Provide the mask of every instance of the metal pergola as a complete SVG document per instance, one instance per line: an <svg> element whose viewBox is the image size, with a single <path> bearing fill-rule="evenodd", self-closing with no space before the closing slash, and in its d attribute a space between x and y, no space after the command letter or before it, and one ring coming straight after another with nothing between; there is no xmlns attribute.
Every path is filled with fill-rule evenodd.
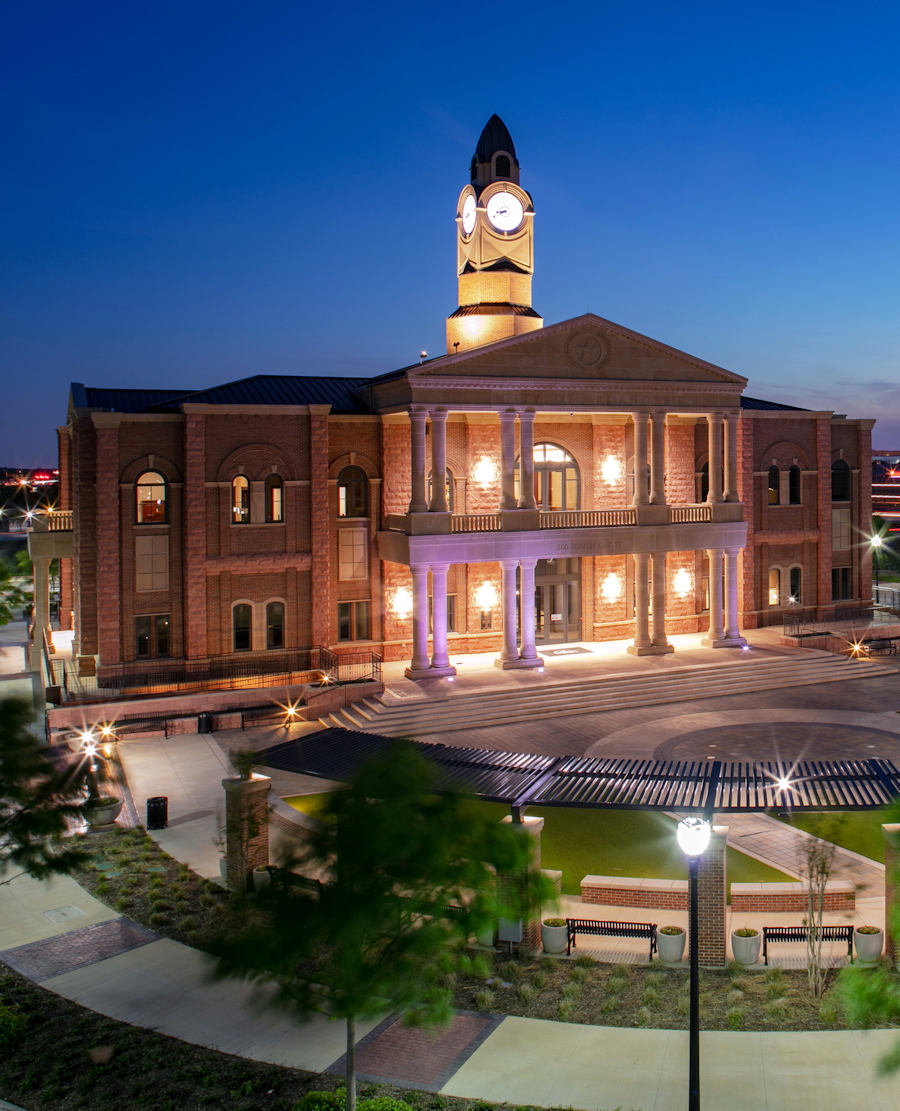
<svg viewBox="0 0 900 1111"><path fill-rule="evenodd" d="M900 794L900 771L892 762L880 759L781 762L763 761L750 763L713 760L664 761L606 757L551 756L421 743L330 727L317 733L282 743L258 754L258 764L277 769L345 782L365 760L397 743L413 744L437 767L439 788L454 788L484 800L506 803L517 813L530 806L633 809L703 813L726 812L864 810L887 806Z"/></svg>

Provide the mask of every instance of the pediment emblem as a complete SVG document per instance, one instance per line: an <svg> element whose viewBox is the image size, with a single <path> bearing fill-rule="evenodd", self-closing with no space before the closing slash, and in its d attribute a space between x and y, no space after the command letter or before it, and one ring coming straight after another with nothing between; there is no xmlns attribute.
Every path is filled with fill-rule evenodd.
<svg viewBox="0 0 900 1111"><path fill-rule="evenodd" d="M580 330L572 335L567 341L565 349L567 357L575 368L591 370L595 369L603 364L609 356L609 346L604 337L592 330Z"/></svg>

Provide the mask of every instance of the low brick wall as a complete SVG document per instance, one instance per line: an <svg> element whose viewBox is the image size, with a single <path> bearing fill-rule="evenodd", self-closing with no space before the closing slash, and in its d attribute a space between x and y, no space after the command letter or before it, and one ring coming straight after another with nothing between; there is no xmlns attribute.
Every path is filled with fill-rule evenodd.
<svg viewBox="0 0 900 1111"><path fill-rule="evenodd" d="M807 886L803 883L784 882L780 883L731 883L731 911L738 912L807 913ZM823 905L825 911L853 911L855 907L855 886L847 881L829 881L826 886Z"/></svg>
<svg viewBox="0 0 900 1111"><path fill-rule="evenodd" d="M645 907L650 908L688 910L688 880L645 879L632 877L598 876L589 875L581 880L581 899L586 903L599 905Z"/></svg>
<svg viewBox="0 0 900 1111"><path fill-rule="evenodd" d="M583 902L596 905L641 907L658 909L688 910L688 881L588 875L581 880L581 897ZM733 912L805 913L807 906L807 889L805 884L797 882L776 883L734 883L730 885L730 905ZM824 911L853 911L855 907L855 889L852 883L845 881L831 881L827 884L824 899Z"/></svg>

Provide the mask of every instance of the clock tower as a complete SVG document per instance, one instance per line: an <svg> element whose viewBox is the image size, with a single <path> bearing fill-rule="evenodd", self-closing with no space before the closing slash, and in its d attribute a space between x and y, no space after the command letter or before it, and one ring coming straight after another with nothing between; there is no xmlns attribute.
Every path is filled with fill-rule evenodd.
<svg viewBox="0 0 900 1111"><path fill-rule="evenodd" d="M544 322L531 306L533 265L533 205L530 195L519 186L519 166L512 139L503 121L495 113L485 125L471 162L471 181L460 193L456 213L457 237L458 307L447 319L447 351L452 354L540 328Z"/></svg>

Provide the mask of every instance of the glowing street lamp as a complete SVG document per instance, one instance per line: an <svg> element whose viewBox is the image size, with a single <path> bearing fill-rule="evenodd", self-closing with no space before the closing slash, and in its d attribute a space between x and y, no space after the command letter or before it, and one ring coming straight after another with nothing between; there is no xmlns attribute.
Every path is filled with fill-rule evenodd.
<svg viewBox="0 0 900 1111"><path fill-rule="evenodd" d="M698 876L699 860L709 844L711 829L710 821L695 815L684 818L677 826L677 838L680 847L688 858L689 878L690 1013L689 1034L689 1111L700 1111L699 1032L699 995Z"/></svg>
<svg viewBox="0 0 900 1111"><path fill-rule="evenodd" d="M880 585L879 580L879 568L880 550L884 543L883 538L880 534L876 534L871 539L871 543L873 558L873 563L875 574L875 585L877 591Z"/></svg>

